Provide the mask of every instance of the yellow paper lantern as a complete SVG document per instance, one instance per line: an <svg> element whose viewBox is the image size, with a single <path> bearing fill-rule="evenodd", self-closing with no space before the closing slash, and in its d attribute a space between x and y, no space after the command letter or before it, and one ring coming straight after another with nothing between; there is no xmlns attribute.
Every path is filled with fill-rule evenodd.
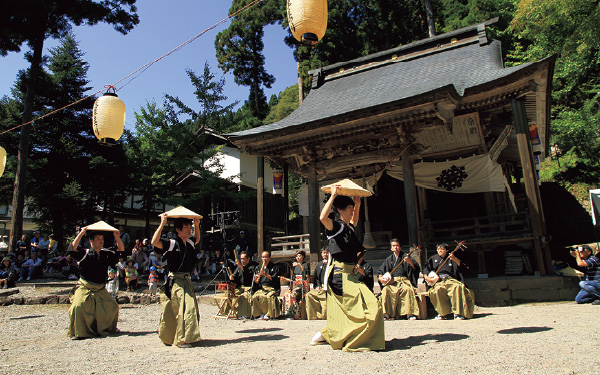
<svg viewBox="0 0 600 375"><path fill-rule="evenodd" d="M7 155L6 150L2 147L0 145L0 177L2 176L5 168L6 161Z"/></svg>
<svg viewBox="0 0 600 375"><path fill-rule="evenodd" d="M328 9L327 8L327 0L287 0L288 23L293 36L304 45L314 45L324 36L327 26Z"/></svg>
<svg viewBox="0 0 600 375"><path fill-rule="evenodd" d="M93 128L95 136L104 144L110 145L115 143L122 135L124 128L126 110L125 105L121 99L119 99L115 93L107 92L96 100L93 107Z"/></svg>

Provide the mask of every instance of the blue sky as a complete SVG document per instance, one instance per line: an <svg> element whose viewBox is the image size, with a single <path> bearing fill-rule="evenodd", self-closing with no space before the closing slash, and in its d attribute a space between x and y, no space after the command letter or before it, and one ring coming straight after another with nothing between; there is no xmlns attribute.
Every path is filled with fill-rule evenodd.
<svg viewBox="0 0 600 375"><path fill-rule="evenodd" d="M90 65L88 73L90 93L103 89L104 85L112 84L149 62L154 60L227 17L232 1L218 0L138 0L137 5L141 23L126 35L121 34L108 25L102 24L73 28L80 48L85 54L84 58ZM165 93L179 97L185 103L193 108L197 103L193 93L193 88L185 71L189 68L201 75L206 60L217 78L224 77L226 81L225 94L228 98L226 105L236 100L242 102L248 98L249 88L235 85L232 74L225 74L218 68L215 55L214 42L217 33L230 25L229 21L207 32L190 44L159 61L123 87L117 93L127 106L126 127L132 129L135 122L134 112L149 101L162 102ZM267 98L282 91L289 86L297 83L297 65L293 58L292 51L282 40L288 32L278 25L266 27L264 41L267 72L275 76L276 81L271 89L266 89ZM0 96L9 95L18 71L27 67L27 63L23 58L23 53L11 53L5 57L0 57ZM57 41L48 39L45 43L45 55L49 48L57 45ZM128 79L118 84L117 88L127 83ZM25 44L22 51L28 50Z"/></svg>

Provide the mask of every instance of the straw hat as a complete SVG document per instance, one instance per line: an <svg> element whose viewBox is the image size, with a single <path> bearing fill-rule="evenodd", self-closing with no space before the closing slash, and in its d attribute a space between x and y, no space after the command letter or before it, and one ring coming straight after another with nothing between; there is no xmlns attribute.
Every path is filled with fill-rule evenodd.
<svg viewBox="0 0 600 375"><path fill-rule="evenodd" d="M165 213L171 218L186 218L191 219L198 218L202 219L203 217L200 215L182 206L179 206Z"/></svg>
<svg viewBox="0 0 600 375"><path fill-rule="evenodd" d="M111 232L118 231L118 229L110 225L103 221L99 221L95 223L88 226L87 225L87 230L92 231L109 231Z"/></svg>
<svg viewBox="0 0 600 375"><path fill-rule="evenodd" d="M321 190L327 193L331 193L332 186L336 185L339 186L338 191L339 195L351 196L368 197L373 194L368 190L363 188L349 179L345 179L322 187Z"/></svg>

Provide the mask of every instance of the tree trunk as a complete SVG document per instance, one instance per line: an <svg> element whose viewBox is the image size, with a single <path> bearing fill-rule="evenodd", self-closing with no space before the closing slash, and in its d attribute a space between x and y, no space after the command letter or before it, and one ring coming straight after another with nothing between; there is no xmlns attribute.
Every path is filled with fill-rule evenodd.
<svg viewBox="0 0 600 375"><path fill-rule="evenodd" d="M424 0L425 2L427 21L429 33L429 37L432 37L436 35L433 6L431 0Z"/></svg>
<svg viewBox="0 0 600 375"><path fill-rule="evenodd" d="M28 124L21 127L21 132L18 150L18 159L13 192L12 207L10 241L12 248L16 248L17 241L21 238L23 230L24 204L26 181L27 160L29 155L29 151L30 137L32 124ZM33 54L24 102L24 107L22 120L24 124L31 121L33 117L33 104L36 93L36 88L41 69L42 56L45 33L44 34L45 27L40 27L41 32L36 39L31 42L33 49Z"/></svg>

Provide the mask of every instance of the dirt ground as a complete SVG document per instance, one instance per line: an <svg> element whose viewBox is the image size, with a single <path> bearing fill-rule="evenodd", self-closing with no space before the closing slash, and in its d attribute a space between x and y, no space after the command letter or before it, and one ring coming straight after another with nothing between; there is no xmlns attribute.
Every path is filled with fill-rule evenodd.
<svg viewBox="0 0 600 375"><path fill-rule="evenodd" d="M324 326L324 321L293 321L283 320L261 321L217 320L213 317L217 310L214 305L200 304L202 341L187 349L165 346L158 339L157 333L160 305L120 305L119 334L108 337L73 341L67 338L68 305L13 305L0 307L0 374L231 374L287 374L310 373L345 374L388 373L453 374L600 374L600 360L595 352L600 345L600 338L596 331L594 320L600 312L600 306L578 305L573 302L564 302L493 308L476 308L476 317L466 321L437 321L432 319L415 321L398 320L385 322L386 350L381 352L347 353L326 346L308 346L311 336Z"/></svg>

